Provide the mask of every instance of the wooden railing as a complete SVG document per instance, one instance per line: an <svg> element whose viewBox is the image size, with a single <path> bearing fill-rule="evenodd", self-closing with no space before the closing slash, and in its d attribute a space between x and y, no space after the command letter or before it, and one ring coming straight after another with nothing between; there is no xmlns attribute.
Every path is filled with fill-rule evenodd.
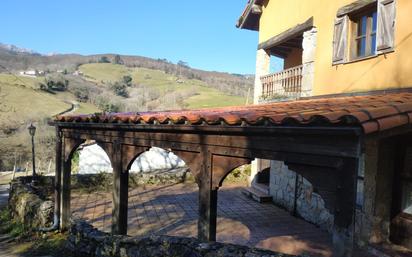
<svg viewBox="0 0 412 257"><path fill-rule="evenodd" d="M261 76L262 90L261 100L268 100L298 98L300 97L302 86L302 70L303 66L299 65L279 72Z"/></svg>

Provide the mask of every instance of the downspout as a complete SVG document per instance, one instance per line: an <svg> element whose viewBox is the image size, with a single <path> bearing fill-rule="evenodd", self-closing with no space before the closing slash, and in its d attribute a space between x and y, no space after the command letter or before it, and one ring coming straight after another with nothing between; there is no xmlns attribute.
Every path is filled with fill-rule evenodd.
<svg viewBox="0 0 412 257"><path fill-rule="evenodd" d="M49 232L54 231L59 229L60 223L60 211L61 213L60 207L61 197L60 199L61 187L61 178L62 156L62 133L60 129L56 126L56 140L57 138L56 147L56 152L55 169L54 192L54 197L55 199L53 223L51 227L45 228L39 228L38 230L42 232Z"/></svg>

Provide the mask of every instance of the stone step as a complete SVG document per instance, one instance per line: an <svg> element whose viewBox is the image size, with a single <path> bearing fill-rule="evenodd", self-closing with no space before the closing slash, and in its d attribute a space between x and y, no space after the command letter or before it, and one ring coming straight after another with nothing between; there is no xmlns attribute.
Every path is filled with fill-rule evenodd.
<svg viewBox="0 0 412 257"><path fill-rule="evenodd" d="M242 189L242 193L247 196L260 203L264 203L271 202L272 200L272 196L265 194L258 190L252 187L249 187Z"/></svg>
<svg viewBox="0 0 412 257"><path fill-rule="evenodd" d="M269 184L259 183L252 183L251 187L258 191L259 191L263 194L269 195L270 193Z"/></svg>

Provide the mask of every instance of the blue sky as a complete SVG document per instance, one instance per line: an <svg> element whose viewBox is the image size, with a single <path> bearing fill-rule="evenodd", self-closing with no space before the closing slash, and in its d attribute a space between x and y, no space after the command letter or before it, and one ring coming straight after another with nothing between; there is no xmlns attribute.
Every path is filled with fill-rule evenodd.
<svg viewBox="0 0 412 257"><path fill-rule="evenodd" d="M165 58L174 62L181 60L186 61L191 66L196 68L236 73L251 74L255 72L255 58L258 36L258 32L236 29L235 24L237 19L242 12L247 0L183 0L175 1L165 0L153 1L131 0L72 0L68 1L52 0L2 0L1 7L0 23L4 25L0 31L0 42L11 44L35 50L41 53L49 53L53 52L89 54L102 53L115 53L146 56L156 58Z"/></svg>

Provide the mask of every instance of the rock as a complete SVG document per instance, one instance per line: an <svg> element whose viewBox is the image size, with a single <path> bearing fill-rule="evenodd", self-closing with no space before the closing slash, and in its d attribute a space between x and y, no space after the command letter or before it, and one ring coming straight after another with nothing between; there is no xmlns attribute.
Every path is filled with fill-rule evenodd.
<svg viewBox="0 0 412 257"><path fill-rule="evenodd" d="M8 203L12 217L23 224L26 229L30 229L49 226L52 223L54 206L52 201L45 200L45 197L52 187L53 179L47 178L41 178L37 189L32 188L28 183L31 179L31 177L21 177L14 179L11 183Z"/></svg>

